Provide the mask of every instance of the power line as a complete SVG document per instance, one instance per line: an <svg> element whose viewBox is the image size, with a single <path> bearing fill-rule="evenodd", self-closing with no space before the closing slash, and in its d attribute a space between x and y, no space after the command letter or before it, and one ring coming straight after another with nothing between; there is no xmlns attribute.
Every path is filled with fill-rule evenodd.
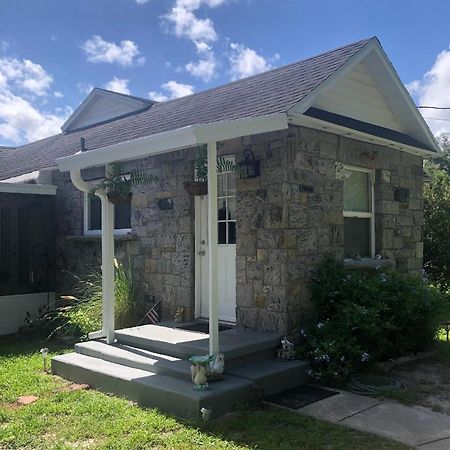
<svg viewBox="0 0 450 450"><path fill-rule="evenodd" d="M430 120L445 121L450 122L450 119L441 118L437 118L427 117L423 116L424 119Z"/></svg>
<svg viewBox="0 0 450 450"><path fill-rule="evenodd" d="M422 109L429 109L446 110L450 110L450 107L445 107L429 106L417 106L417 108Z"/></svg>

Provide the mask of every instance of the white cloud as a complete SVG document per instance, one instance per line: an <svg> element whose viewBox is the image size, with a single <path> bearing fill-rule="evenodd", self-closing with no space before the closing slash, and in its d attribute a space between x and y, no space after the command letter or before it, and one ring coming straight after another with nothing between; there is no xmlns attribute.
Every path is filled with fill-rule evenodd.
<svg viewBox="0 0 450 450"><path fill-rule="evenodd" d="M213 42L217 40L217 34L215 30L213 21L208 18L201 19L194 12L204 5L213 8L221 5L228 0L176 0L169 13L164 16L164 19L172 25L172 32L178 37L184 37L189 39L194 42L197 48L207 46L209 42Z"/></svg>
<svg viewBox="0 0 450 450"><path fill-rule="evenodd" d="M119 45L113 42L108 42L98 35L94 35L83 44L82 48L86 55L89 62L98 63L116 63L122 66L141 65L145 62L145 58L141 56L137 44L130 40L122 40Z"/></svg>
<svg viewBox="0 0 450 450"><path fill-rule="evenodd" d="M150 99L156 101L161 102L176 98L185 96L190 95L194 92L193 86L188 84L179 83L173 80L172 80L160 86L162 89L168 92L167 94L161 93L162 92L150 91L148 95Z"/></svg>
<svg viewBox="0 0 450 450"><path fill-rule="evenodd" d="M58 91L54 91L53 94L55 98L63 98L64 96L64 94L62 92Z"/></svg>
<svg viewBox="0 0 450 450"><path fill-rule="evenodd" d="M50 94L59 98L63 95L58 91L50 91L53 79L42 66L27 59L20 60L15 58L5 57L0 59L0 139L5 140L9 143L19 144L25 141L32 141L60 132L60 126L72 111L68 107L52 111L43 111L39 108L47 103Z"/></svg>
<svg viewBox="0 0 450 450"><path fill-rule="evenodd" d="M53 113L40 111L29 101L7 90L0 92L0 138L5 139L11 142L18 144L24 141L34 141L60 132L60 127L72 111L69 107L61 111Z"/></svg>
<svg viewBox="0 0 450 450"><path fill-rule="evenodd" d="M272 68L269 62L262 56L256 53L256 51L241 44L233 43L230 44L231 50L229 57L231 68L230 72L233 80L246 77L266 71Z"/></svg>
<svg viewBox="0 0 450 450"><path fill-rule="evenodd" d="M201 79L206 82L210 81L215 75L217 64L214 54L210 52L203 58L196 62L192 62L188 63L185 67L188 72L193 76Z"/></svg>
<svg viewBox="0 0 450 450"><path fill-rule="evenodd" d="M44 70L42 66L26 59L21 60L14 58L3 57L5 58L0 58L0 76L3 80L3 83L8 83L12 85L17 89L29 95L42 96L46 95L49 88L53 81L52 77Z"/></svg>
<svg viewBox="0 0 450 450"><path fill-rule="evenodd" d="M146 3L150 0L135 0L137 4L141 5Z"/></svg>
<svg viewBox="0 0 450 450"><path fill-rule="evenodd" d="M108 82L105 86L105 89L107 89L112 91L129 95L130 91L128 87L129 79L120 79L114 76L112 80Z"/></svg>
<svg viewBox="0 0 450 450"><path fill-rule="evenodd" d="M406 86L410 93L416 97L420 106L427 106L450 107L450 50L446 49L439 53L433 65L429 71L425 73L421 80L415 80L408 84ZM433 132L437 135L450 132L450 110L419 109Z"/></svg>
<svg viewBox="0 0 450 450"><path fill-rule="evenodd" d="M80 93L87 95L94 89L94 86L91 84L90 83L78 82L77 85L77 87Z"/></svg>

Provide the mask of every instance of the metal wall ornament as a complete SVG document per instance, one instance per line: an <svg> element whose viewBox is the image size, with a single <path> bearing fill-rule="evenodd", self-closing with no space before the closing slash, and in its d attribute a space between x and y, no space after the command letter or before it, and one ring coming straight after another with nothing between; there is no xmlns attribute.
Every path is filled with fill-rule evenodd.
<svg viewBox="0 0 450 450"><path fill-rule="evenodd" d="M260 176L260 160L255 160L253 152L249 149L243 150L244 160L239 163L239 174L240 178L245 179L255 178Z"/></svg>

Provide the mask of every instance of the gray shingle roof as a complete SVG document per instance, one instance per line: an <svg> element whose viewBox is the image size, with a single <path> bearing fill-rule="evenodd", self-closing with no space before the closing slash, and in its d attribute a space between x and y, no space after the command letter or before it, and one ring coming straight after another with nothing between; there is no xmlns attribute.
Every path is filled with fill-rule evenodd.
<svg viewBox="0 0 450 450"><path fill-rule="evenodd" d="M274 113L286 112L291 106L300 101L340 67L372 39L366 39L292 64L184 97L154 104L148 109L86 128L53 136L0 153L0 179L5 179L40 169L55 166L55 159L76 153L80 148L80 138L85 137L87 150L89 150L135 139L195 124L206 123L267 115Z"/></svg>

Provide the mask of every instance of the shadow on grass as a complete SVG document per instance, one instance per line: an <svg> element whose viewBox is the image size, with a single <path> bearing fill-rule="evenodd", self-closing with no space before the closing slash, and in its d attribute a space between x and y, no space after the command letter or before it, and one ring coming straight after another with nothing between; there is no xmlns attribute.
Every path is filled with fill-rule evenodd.
<svg viewBox="0 0 450 450"><path fill-rule="evenodd" d="M62 351L72 347L78 340L74 338L72 339L64 339L54 338L48 339L48 332L37 331L26 333L20 333L0 337L0 356L23 356L35 354L39 352L41 348L48 347L52 353Z"/></svg>

